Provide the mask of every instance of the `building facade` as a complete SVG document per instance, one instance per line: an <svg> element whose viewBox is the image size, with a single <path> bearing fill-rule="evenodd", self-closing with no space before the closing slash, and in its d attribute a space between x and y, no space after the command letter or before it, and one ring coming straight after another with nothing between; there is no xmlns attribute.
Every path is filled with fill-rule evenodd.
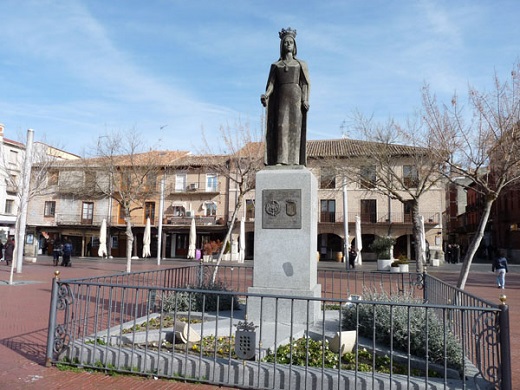
<svg viewBox="0 0 520 390"><path fill-rule="evenodd" d="M186 258L188 252L190 223L195 218L197 232L196 247L201 249L205 242L224 239L232 216L237 206L238 192L237 184L215 169L216 164L229 164L230 156L193 156L186 152L163 152L171 154L162 159L160 172L150 184L154 189L153 194L131 215L134 237L133 255L140 257L142 251L144 227L149 216L152 227L151 257L172 258ZM345 239L352 245L355 235L355 219L360 217L363 246L363 260L375 260L368 246L378 236L390 236L396 239L394 256L403 255L413 260L415 256L410 204L399 202L388 195L373 192L359 182L345 182L339 170L331 170L331 166L348 163L341 154L348 153L350 139L321 141L308 141L308 167L319 180L318 252L321 261L340 261ZM44 251L51 251L53 241L67 235L73 242L76 256L97 256L101 222L106 219L109 233L109 256L126 256L126 227L124 213L116 198L100 194L79 195L69 189L70 177L76 177L76 181L88 187L89 176L80 162L57 165L55 170L50 169L47 176L49 191L30 200L27 222L29 231L37 237ZM419 213L424 217L426 237L431 255L442 257L443 213L446 207L445 186L441 184L427 192L419 201ZM254 243L254 217L255 194L253 190L247 193L231 235L231 253L237 252L240 221L244 219L246 248L245 258L252 258ZM396 168L406 175L410 162L405 157L395 160ZM324 159L323 149L333 145L339 152ZM156 247L161 233L161 248ZM349 159L348 164L355 164L355 159ZM345 220L349 229L345 233Z"/></svg>
<svg viewBox="0 0 520 390"><path fill-rule="evenodd" d="M4 244L9 236L14 236L18 209L20 200L18 193L18 189L22 172L23 162L25 158L25 145L16 141L4 137L4 125L0 123L0 239Z"/></svg>

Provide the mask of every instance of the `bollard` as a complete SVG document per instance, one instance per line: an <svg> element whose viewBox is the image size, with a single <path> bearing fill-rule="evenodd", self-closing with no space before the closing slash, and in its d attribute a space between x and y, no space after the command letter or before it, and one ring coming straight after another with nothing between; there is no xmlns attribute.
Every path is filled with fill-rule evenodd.
<svg viewBox="0 0 520 390"><path fill-rule="evenodd" d="M52 285L51 300L49 314L48 332L47 343L47 347L45 365L46 367L50 367L52 364L54 340L55 336L56 317L58 294L58 284L60 272L58 269L54 273L55 276L52 281Z"/></svg>
<svg viewBox="0 0 520 390"><path fill-rule="evenodd" d="M510 332L509 309L508 305L506 305L507 296L503 294L499 298L502 304L500 306L501 311L499 318L500 343L501 373L501 384L500 388L504 390L512 390L511 356L510 345Z"/></svg>

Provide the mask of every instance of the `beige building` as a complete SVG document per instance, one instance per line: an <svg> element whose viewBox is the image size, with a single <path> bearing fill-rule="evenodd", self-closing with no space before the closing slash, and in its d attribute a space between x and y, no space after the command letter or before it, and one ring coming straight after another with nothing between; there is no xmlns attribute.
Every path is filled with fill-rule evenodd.
<svg viewBox="0 0 520 390"><path fill-rule="evenodd" d="M232 214L235 209L238 193L235 183L219 173L214 164L229 164L230 156L195 156L185 152L149 152L158 154L156 160L161 169L148 184L152 189L149 198L144 200L141 208L132 213L133 232L135 236L133 254L140 257L145 220L150 216L152 227L152 257L157 256L158 235L161 231L161 258L186 257L188 251L189 229L192 218L196 220L197 230L196 246L200 249L205 242L224 238ZM410 207L384 194L377 194L358 182L348 182L343 186L342 164L356 165L353 150L359 153L360 141L341 139L337 140L308 141L308 167L317 177L319 184L319 203L318 250L321 260L335 261L343 250L345 236L344 221L348 222L349 244L354 240L356 215L361 219L363 250L363 260L375 260L368 247L376 236L391 236L398 240L393 255L403 254L413 260L414 256ZM76 255L97 255L101 222L106 219L108 227L110 256L126 256L126 242L124 212L116 201L105 194L78 196L78 192L71 191L65 183L70 183L70 177L88 187L92 174L86 174L83 160L70 162L57 164L54 170L49 170L47 178L49 191L34 198L29 202L28 229L43 243L51 244L54 239L65 235L73 240ZM420 197L419 213L424 216L426 236L431 252L441 251L442 215L445 208L445 190L442 184ZM231 246L236 250L239 231L239 221L244 218L246 234L246 258L252 258L254 242L254 212L255 194L253 190L246 195L243 209L234 227ZM410 162L404 155L395 158L396 170L401 169L405 176ZM104 180L100 170L95 180ZM344 211L344 193L349 212Z"/></svg>

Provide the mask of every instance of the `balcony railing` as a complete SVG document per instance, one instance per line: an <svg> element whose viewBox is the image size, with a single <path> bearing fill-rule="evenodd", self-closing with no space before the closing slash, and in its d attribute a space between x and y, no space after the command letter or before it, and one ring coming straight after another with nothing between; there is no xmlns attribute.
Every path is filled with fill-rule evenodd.
<svg viewBox="0 0 520 390"><path fill-rule="evenodd" d="M182 194L191 193L220 193L220 182L213 186L208 186L206 182L190 182L183 184L173 184L169 187L167 192L171 194L184 193Z"/></svg>
<svg viewBox="0 0 520 390"><path fill-rule="evenodd" d="M391 223L396 224L412 224L412 218L410 214L406 214L402 212L394 212L390 214L386 212L377 213L362 213L348 212L348 223L354 223L356 216L360 216L362 224L387 224ZM439 224L441 221L441 213L437 212L426 212L421 214L424 218L425 224ZM344 215L340 213L336 212L333 218L321 218L319 221L323 223L330 222L342 223L344 220Z"/></svg>
<svg viewBox="0 0 520 390"><path fill-rule="evenodd" d="M125 225L125 220L114 215L109 220L108 216L100 214L99 215L95 215L91 218L85 218L77 214L68 214L60 213L55 215L55 221L56 225L83 226L101 226L102 220L106 219L107 223L112 226L121 226ZM219 215L215 216L194 216L197 226L223 225L226 220L223 215ZM192 217L188 216L169 216L165 215L163 219L163 225L174 226L189 226L191 223ZM132 226L144 226L146 222L142 216L135 216L131 218ZM159 221L159 216L157 216L151 220L151 226L157 226Z"/></svg>
<svg viewBox="0 0 520 390"><path fill-rule="evenodd" d="M102 220L105 219L108 221L107 215L93 215L92 218L87 218L80 216L82 215L74 214L57 213L55 216L55 223L58 225L67 225L90 226L101 226Z"/></svg>

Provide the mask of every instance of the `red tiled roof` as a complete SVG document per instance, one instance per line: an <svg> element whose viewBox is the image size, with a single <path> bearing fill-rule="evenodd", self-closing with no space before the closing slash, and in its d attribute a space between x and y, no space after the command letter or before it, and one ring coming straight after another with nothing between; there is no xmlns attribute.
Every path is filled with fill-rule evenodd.
<svg viewBox="0 0 520 390"><path fill-rule="evenodd" d="M374 148L383 145L381 143L343 138L344 139L316 140L307 140L307 154L308 158L339 157L348 157L365 156L373 152ZM383 144L387 149L386 152L392 155L406 155L418 153L422 148L404 145L394 144Z"/></svg>

